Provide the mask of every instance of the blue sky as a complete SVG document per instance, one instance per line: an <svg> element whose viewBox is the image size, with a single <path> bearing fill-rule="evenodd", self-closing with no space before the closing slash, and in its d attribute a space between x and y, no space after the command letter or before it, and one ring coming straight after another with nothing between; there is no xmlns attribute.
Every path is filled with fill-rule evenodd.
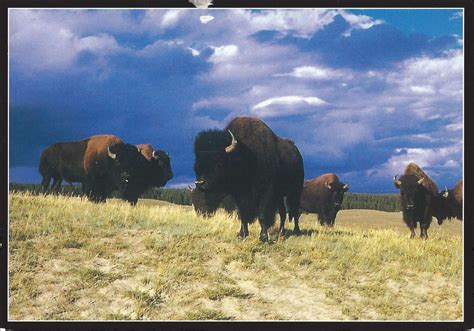
<svg viewBox="0 0 474 331"><path fill-rule="evenodd" d="M249 115L261 118L280 136L293 139L302 153L305 164L305 178L313 178L327 172L336 172L343 181L349 181L352 192L397 192L390 178L402 172L407 163L416 161L442 187L452 187L462 175L463 121L463 78L464 64L462 26L463 15L460 9L351 10L329 9L250 10L242 9L64 10L37 10L9 9L9 42L10 182L41 182L37 167L41 150L54 142L79 140L94 134L115 134L131 144L149 143L170 153L174 176L167 186L186 185L194 181L193 164L193 142L197 132L211 128L223 128L234 116Z"/></svg>

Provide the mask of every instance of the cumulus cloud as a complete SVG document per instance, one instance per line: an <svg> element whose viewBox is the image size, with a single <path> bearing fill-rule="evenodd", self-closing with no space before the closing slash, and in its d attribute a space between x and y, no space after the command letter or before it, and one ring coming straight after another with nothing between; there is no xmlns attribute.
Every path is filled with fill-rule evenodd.
<svg viewBox="0 0 474 331"><path fill-rule="evenodd" d="M228 59L233 57L237 55L239 50L239 48L235 45L223 45L225 46L213 47L214 52L210 58L209 61L216 63L227 61Z"/></svg>
<svg viewBox="0 0 474 331"><path fill-rule="evenodd" d="M281 97L276 97L265 100L257 104L252 107L253 112L263 118L269 117L282 116L301 114L309 112L314 112L318 107L327 103L327 102L317 97L311 96L312 97L292 96L283 96Z"/></svg>

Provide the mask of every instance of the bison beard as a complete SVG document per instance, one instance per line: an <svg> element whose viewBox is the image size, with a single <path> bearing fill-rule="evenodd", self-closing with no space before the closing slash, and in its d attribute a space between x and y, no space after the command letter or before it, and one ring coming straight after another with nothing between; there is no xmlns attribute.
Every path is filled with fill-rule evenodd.
<svg viewBox="0 0 474 331"><path fill-rule="evenodd" d="M200 132L196 138L194 147L195 155L194 169L196 174L196 185L198 189L207 192L213 192L232 195L237 205L241 224L239 236L243 238L248 237L248 224L258 218L261 227L260 236L261 241L268 241L268 229L274 223L278 197L275 184L277 179L278 161L277 143L279 139L265 123L255 118L247 117L239 117L232 120L227 126L224 131L214 130Z"/></svg>

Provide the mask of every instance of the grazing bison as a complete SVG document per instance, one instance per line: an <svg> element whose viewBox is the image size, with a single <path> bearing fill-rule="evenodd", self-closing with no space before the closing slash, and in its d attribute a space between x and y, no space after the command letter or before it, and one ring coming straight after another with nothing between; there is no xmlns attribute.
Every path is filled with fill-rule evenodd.
<svg viewBox="0 0 474 331"><path fill-rule="evenodd" d="M237 205L241 222L241 227L238 235L243 238L248 237L248 224L258 218L261 227L260 236L261 241L268 241L268 228L273 225L278 202L281 194L277 191L278 169L279 164L278 151L278 142L280 138L261 120L250 117L237 117L232 120L224 130L211 130L200 132L197 136L194 144L195 160L194 168L196 175L196 188L202 191L227 194L233 197Z"/></svg>
<svg viewBox="0 0 474 331"><path fill-rule="evenodd" d="M50 191L57 192L63 179L68 182L81 182L83 186L83 193L87 195L90 200L96 202L105 202L107 196L113 189L118 189L123 192L126 188L146 166L146 162L136 146L124 143L119 137L112 135L97 135L75 142L67 142L57 143L49 146L41 153L39 171L43 177L41 185L44 193L48 192L50 180L54 180Z"/></svg>
<svg viewBox="0 0 474 331"><path fill-rule="evenodd" d="M428 239L427 231L432 221L433 209L433 202L434 198L438 193L438 189L436 184L419 166L414 163L410 163L406 168L403 175L398 180L396 175L393 180L395 185L400 191L401 202L403 210L403 219L411 231L411 238L415 237L415 229L418 221L420 224L420 238Z"/></svg>
<svg viewBox="0 0 474 331"><path fill-rule="evenodd" d="M449 219L456 218L462 221L462 213L463 191L463 180L459 180L453 189L449 190L447 188L443 191L438 194L434 200L433 205L433 214L437 219L439 224L441 225L445 219Z"/></svg>
<svg viewBox="0 0 474 331"><path fill-rule="evenodd" d="M163 187L173 176L169 155L165 152L161 150L156 150L149 144L140 144L142 145L137 145L137 147L145 159L145 164L142 168L142 172L136 175L133 181L130 181L124 190L123 195L126 200L131 202L132 206L136 204L139 196L149 188L152 187Z"/></svg>
<svg viewBox="0 0 474 331"><path fill-rule="evenodd" d="M349 188L348 184L341 183L337 175L333 173L327 173L311 180L305 181L300 202L300 209L303 211L318 214L318 220L321 225L334 226L336 216L342 205L344 194Z"/></svg>
<svg viewBox="0 0 474 331"><path fill-rule="evenodd" d="M303 189L304 177L304 169L302 156L293 141L288 139L279 139L277 143L277 149L279 161L279 165L277 171L277 178L276 187L278 198L278 208L280 216L280 227L279 231L280 235L284 235L285 232L284 227L286 215L285 200L288 213L289 221L294 220L294 233L299 234L300 230L298 222L300 213L299 212L301 194Z"/></svg>

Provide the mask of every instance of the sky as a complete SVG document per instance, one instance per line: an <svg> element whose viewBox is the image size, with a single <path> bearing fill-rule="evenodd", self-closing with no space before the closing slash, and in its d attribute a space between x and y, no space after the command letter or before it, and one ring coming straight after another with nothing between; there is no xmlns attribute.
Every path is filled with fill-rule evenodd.
<svg viewBox="0 0 474 331"><path fill-rule="evenodd" d="M408 162L416 162L441 188L452 187L462 177L463 153L463 9L258 9L209 9L105 9L99 10L73 9L9 9L9 182L40 183L41 177L37 170L41 151L51 144L63 141L75 141L97 134L114 134L131 144L151 143L155 148L169 151L174 177L166 187L181 187L194 182L193 161L193 144L196 133L206 129L222 129L235 116L255 116L266 122L278 136L294 140L304 158L305 178L314 178L324 173L333 172L350 185L350 192L395 193L392 176L402 173Z"/></svg>

